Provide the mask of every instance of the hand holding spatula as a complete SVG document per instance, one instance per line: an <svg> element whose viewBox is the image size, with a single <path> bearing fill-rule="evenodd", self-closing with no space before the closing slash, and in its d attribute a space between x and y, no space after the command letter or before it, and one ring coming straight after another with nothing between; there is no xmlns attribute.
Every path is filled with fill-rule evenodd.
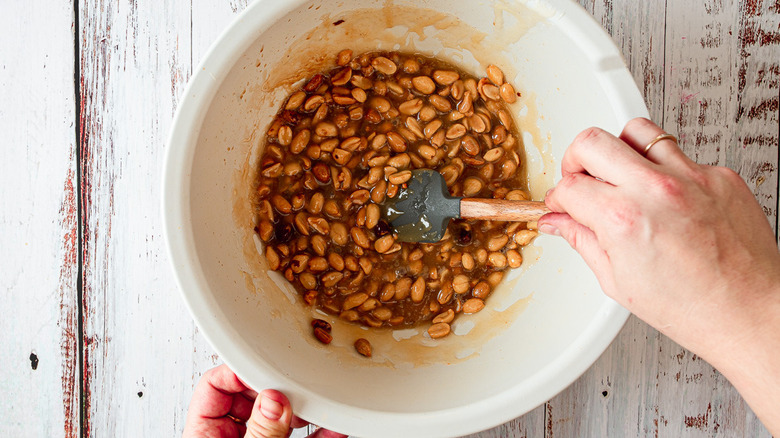
<svg viewBox="0 0 780 438"><path fill-rule="evenodd" d="M383 207L386 218L392 227L396 230L399 241L437 243L444 235L450 218L462 218L507 221L535 221L550 211L543 202L479 198L466 198L450 197L444 179L438 172L426 169L413 170L406 189L402 189L394 199L388 201Z"/></svg>

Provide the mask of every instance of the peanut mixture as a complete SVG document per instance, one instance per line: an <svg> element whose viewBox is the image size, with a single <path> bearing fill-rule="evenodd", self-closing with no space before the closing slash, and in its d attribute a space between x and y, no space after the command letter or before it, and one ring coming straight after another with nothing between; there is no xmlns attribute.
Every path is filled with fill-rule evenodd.
<svg viewBox="0 0 780 438"><path fill-rule="evenodd" d="M257 232L266 246L265 253L271 269L281 272L294 285L306 303L345 320L373 327L393 327L429 324L428 333L433 339L446 336L456 315L480 312L486 299L503 278L505 270L522 265L519 249L537 234L527 224L470 220L452 220L442 241L432 244L396 242L391 226L382 218L380 205L404 187L413 169L428 168L441 172L453 196L528 199L521 159L521 145L506 103L516 102L517 94L497 66L488 66L486 78L478 79L442 61L418 55L393 52L367 53L354 57L350 49L337 53L336 68L314 76L288 99L268 130L256 191ZM324 343L330 342L330 330L317 326L314 335ZM371 353L364 339L355 348L364 355Z"/></svg>

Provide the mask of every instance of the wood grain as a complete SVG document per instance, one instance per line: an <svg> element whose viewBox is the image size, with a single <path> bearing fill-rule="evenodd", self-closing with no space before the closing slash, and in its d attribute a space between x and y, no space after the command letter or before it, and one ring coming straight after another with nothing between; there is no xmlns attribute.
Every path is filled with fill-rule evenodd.
<svg viewBox="0 0 780 438"><path fill-rule="evenodd" d="M0 233L2 240L0 247L0 307L3 315L0 319L0 362L3 374L0 383L0 429L3 436L79 436L79 364L77 286L78 264L78 209L76 187L76 148L73 37L73 2L30 1L26 2L4 2L0 17L0 130L3 134L0 165Z"/></svg>
<svg viewBox="0 0 780 438"><path fill-rule="evenodd" d="M682 22L667 29L667 53L664 128L679 135L681 148L698 163L726 166L740 173L756 196L771 222L776 224L778 184L777 176L778 148L778 74L780 58L780 17L776 2L747 0L730 2L711 1L701 2L669 2L667 17L687 17ZM694 431L711 436L770 436L728 381L708 364L664 338L661 348L665 348L668 373L660 376L658 383L677 404L665 401L658 408L658 414L669 421L659 427L665 432Z"/></svg>
<svg viewBox="0 0 780 438"><path fill-rule="evenodd" d="M524 415L492 429L475 434L469 435L463 438L526 438L541 437L545 436L545 414L547 403L544 404Z"/></svg>
<svg viewBox="0 0 780 438"><path fill-rule="evenodd" d="M542 201L515 201L499 199L489 199L463 198L460 203L461 215L462 218L471 218L487 220L508 221L520 221L525 222L536 221L542 216L550 211Z"/></svg>
<svg viewBox="0 0 780 438"><path fill-rule="evenodd" d="M163 241L160 206L160 178L165 140L175 108L191 71L191 3L187 0L115 2L109 0L80 2L81 92L83 217L84 231L83 255L85 420L85 436L180 436L192 390L201 373L219 361L195 327L182 302L172 276Z"/></svg>
<svg viewBox="0 0 780 438"><path fill-rule="evenodd" d="M665 10L666 0L653 0L638 2L610 0L580 0L580 4L598 21L611 36L620 49L626 63L645 99L652 120L662 120L663 112L665 37L665 29L667 25Z"/></svg>

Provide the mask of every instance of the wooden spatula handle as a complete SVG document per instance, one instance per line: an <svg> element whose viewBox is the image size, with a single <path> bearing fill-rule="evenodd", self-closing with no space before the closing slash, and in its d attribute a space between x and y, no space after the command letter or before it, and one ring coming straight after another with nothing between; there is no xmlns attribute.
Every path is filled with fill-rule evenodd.
<svg viewBox="0 0 780 438"><path fill-rule="evenodd" d="M542 216L550 211L543 202L495 199L465 198L461 200L460 208L461 218L505 221L519 221L523 222L536 221Z"/></svg>

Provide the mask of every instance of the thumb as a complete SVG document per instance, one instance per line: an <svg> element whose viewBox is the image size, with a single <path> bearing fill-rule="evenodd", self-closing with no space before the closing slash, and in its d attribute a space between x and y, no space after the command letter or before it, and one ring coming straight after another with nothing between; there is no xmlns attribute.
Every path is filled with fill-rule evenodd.
<svg viewBox="0 0 780 438"><path fill-rule="evenodd" d="M275 390L264 390L258 394L253 407L251 415L246 424L247 431L244 438L285 438L289 435L291 422L293 415L290 403L286 396L280 392Z"/></svg>

